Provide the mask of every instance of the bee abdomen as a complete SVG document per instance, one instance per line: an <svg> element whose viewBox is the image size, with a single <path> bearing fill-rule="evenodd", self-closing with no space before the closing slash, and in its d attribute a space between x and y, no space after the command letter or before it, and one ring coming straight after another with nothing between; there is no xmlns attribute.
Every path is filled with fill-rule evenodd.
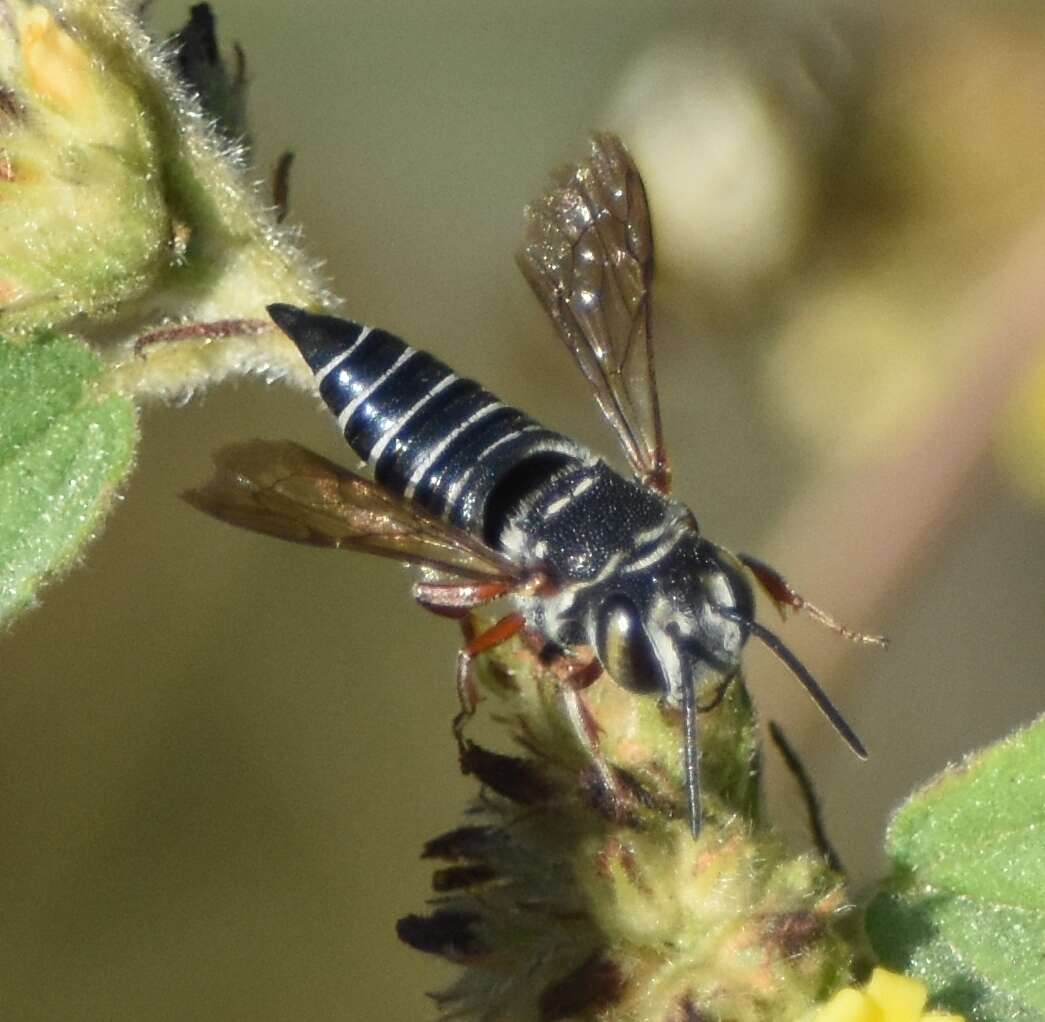
<svg viewBox="0 0 1045 1022"><path fill-rule="evenodd" d="M501 522L486 521L490 494L521 463L537 458L550 471L586 453L575 443L543 427L518 410L504 404L474 381L459 377L435 357L414 349L391 333L333 317L312 315L290 306L275 305L268 310L279 327L293 339L315 375L322 396L354 451L369 464L380 484L456 524L493 542Z"/></svg>

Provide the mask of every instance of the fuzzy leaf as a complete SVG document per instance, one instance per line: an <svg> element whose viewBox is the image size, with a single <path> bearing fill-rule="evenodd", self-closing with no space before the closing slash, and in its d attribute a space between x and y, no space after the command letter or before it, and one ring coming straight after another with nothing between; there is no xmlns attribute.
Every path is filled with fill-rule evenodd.
<svg viewBox="0 0 1045 1022"><path fill-rule="evenodd" d="M1042 1022L1045 1018L1045 718L940 775L901 807L890 828L887 848L897 870L890 888L872 903L868 916L869 933L879 955L886 964L921 977L928 983L936 1001L979 1022Z"/></svg>
<svg viewBox="0 0 1045 1022"><path fill-rule="evenodd" d="M0 341L0 444L0 623L31 602L41 580L67 566L101 520L110 505L116 487L131 467L137 431L134 407L122 396L101 393L95 386L101 365L85 346L69 338L44 335L30 342Z"/></svg>

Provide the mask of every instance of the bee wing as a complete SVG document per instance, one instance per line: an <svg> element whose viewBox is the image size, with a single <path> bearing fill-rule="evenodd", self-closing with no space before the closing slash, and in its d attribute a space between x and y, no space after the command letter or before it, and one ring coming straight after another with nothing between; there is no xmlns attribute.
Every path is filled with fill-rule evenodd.
<svg viewBox="0 0 1045 1022"><path fill-rule="evenodd" d="M320 546L359 550L473 579L514 578L522 574L510 561L461 530L455 529L366 478L359 476L293 442L250 441L226 446L215 455L216 473L203 487L183 494L189 503L212 516L247 529L296 542Z"/></svg>
<svg viewBox="0 0 1045 1022"><path fill-rule="evenodd" d="M622 141L611 133L594 136L590 160L564 172L557 186L526 210L527 232L517 258L522 272L548 311L558 331L592 387L601 410L616 431L633 470L645 483L667 493L670 475L664 444L655 378L650 323L650 288L653 265L653 245L648 205L641 177Z"/></svg>

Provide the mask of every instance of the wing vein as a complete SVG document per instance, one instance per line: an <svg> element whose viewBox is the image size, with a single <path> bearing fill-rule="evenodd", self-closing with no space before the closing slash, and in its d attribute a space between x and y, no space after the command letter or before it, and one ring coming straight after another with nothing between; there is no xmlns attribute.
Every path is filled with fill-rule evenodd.
<svg viewBox="0 0 1045 1022"><path fill-rule="evenodd" d="M590 160L571 169L550 192L527 210L528 230L519 258L521 268L584 375L603 414L614 429L632 469L645 482L666 493L670 483L655 381L649 298L653 261L653 247L647 200L639 173L622 143L611 134L594 137Z"/></svg>

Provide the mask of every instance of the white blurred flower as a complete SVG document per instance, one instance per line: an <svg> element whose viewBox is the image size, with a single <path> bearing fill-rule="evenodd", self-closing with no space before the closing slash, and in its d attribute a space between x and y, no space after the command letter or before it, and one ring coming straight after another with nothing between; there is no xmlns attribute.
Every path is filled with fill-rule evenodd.
<svg viewBox="0 0 1045 1022"><path fill-rule="evenodd" d="M626 69L609 114L609 123L622 134L640 166L651 199L659 267L728 301L743 299L745 293L787 268L808 230L815 160L793 103L784 100L784 92L808 94L811 79L797 53L790 68L774 67L773 80L758 71L740 47L677 38L653 43Z"/></svg>

